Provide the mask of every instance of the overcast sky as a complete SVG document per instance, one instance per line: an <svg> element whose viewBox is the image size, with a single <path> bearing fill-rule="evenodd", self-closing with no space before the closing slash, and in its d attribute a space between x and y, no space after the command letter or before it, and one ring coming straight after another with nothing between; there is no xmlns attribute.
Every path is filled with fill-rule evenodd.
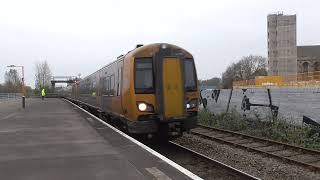
<svg viewBox="0 0 320 180"><path fill-rule="evenodd" d="M146 44L158 42L165 42L175 44L184 48L194 54L199 78L205 79L221 75L227 65L248 54L267 56L267 14L282 11L286 14L297 14L297 25L298 45L320 44L320 15L319 11L320 1L314 0L258 0L222 0L218 1L210 0L160 0L156 1L148 0L113 0L91 1L69 0L54 0L50 1L42 0L10 0L6 1L0 0L0 83L4 81L4 72L9 69L5 66L12 64L25 66L27 85L34 86L34 61L47 60L52 70L54 75L76 75L81 73L82 77L91 73L112 61L118 56L134 48L136 44Z"/></svg>

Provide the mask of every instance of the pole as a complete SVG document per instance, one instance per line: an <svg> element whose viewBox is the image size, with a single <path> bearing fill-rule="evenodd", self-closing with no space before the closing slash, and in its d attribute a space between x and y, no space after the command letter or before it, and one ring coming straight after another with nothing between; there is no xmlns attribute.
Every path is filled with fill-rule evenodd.
<svg viewBox="0 0 320 180"><path fill-rule="evenodd" d="M27 95L25 93L25 85L24 80L25 82L24 73L24 66L20 66L22 67L22 92L23 96Z"/></svg>
<svg viewBox="0 0 320 180"><path fill-rule="evenodd" d="M25 108L25 96L22 96L22 108Z"/></svg>
<svg viewBox="0 0 320 180"><path fill-rule="evenodd" d="M230 91L229 97L228 100L227 108L226 113L228 113L231 100L233 91L233 87Z"/></svg>

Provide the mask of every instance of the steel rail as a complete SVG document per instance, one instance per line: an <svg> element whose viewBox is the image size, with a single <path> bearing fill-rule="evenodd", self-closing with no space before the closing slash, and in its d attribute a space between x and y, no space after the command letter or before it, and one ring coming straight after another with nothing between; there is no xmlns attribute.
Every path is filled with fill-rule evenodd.
<svg viewBox="0 0 320 180"><path fill-rule="evenodd" d="M205 159L203 160L209 161L209 162L219 166L224 169L229 171L233 173L242 179L249 179L256 180L260 178L255 177L240 170L232 167L228 165L216 160L204 155L197 152L193 150L176 143L172 141L169 141L169 145L174 146L174 147L179 149L183 151L185 151L191 154L192 154L198 158Z"/></svg>
<svg viewBox="0 0 320 180"><path fill-rule="evenodd" d="M257 137L248 135L242 133L216 128L211 127L202 125L198 125L198 128L192 130L191 133L192 134L206 139L218 141L223 143L235 146L241 148L260 153L286 161L292 163L301 165L310 169L320 171L320 151L313 150L305 148L284 143L267 139ZM296 156L302 156L300 155L311 156L315 157L315 159L304 161L298 158L298 159L292 158ZM284 155L278 154L275 152L287 151L288 149L291 154ZM267 147L275 147L268 150L262 150ZM255 143L261 143L257 145L251 146ZM212 133L217 133L219 134L212 135ZM203 130L208 131L203 133Z"/></svg>

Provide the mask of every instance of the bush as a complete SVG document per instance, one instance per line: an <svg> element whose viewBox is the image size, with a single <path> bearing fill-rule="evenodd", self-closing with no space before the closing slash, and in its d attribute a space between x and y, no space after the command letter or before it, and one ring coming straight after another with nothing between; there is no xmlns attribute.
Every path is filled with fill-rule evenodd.
<svg viewBox="0 0 320 180"><path fill-rule="evenodd" d="M246 129L248 125L247 123L241 115L240 117L240 114L234 112L230 113L224 113L217 115L212 115L209 111L203 110L199 113L198 120L198 122L201 124L209 126L231 130L236 131L241 131Z"/></svg>

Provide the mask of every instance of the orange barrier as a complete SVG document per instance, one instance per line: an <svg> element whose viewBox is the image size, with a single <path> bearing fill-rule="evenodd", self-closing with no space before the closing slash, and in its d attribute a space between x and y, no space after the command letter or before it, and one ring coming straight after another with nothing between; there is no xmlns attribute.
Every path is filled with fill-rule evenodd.
<svg viewBox="0 0 320 180"><path fill-rule="evenodd" d="M240 88L249 87L253 88L266 87L273 87L271 86L278 87L286 87L290 86L295 87L320 87L320 71L313 71L315 72L311 72L299 73L294 75L284 76L256 76L255 79L248 80L234 81L233 84L233 88Z"/></svg>

